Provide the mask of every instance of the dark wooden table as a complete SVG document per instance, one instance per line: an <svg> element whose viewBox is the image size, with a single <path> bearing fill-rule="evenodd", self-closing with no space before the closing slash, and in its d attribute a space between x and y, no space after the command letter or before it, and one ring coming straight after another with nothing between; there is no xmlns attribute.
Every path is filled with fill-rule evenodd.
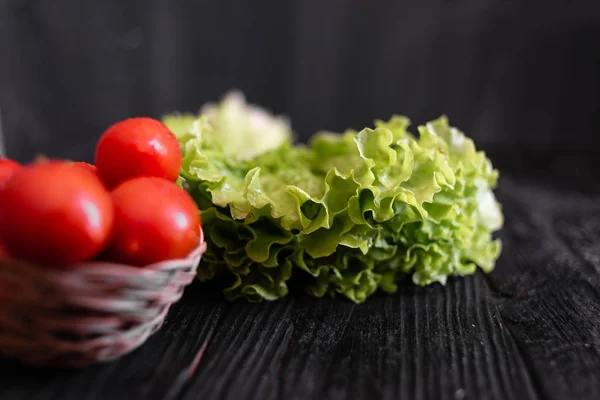
<svg viewBox="0 0 600 400"><path fill-rule="evenodd" d="M600 192L590 181L564 188L538 181L503 177L498 194L506 215L506 226L500 234L505 248L495 271L489 276L479 274L424 288L405 287L395 295L378 295L358 306L343 300L321 300L297 296L265 304L229 304L200 284L190 287L182 301L173 308L163 329L141 349L117 362L76 371L36 370L18 366L10 362L0 363L0 400L27 399L261 399L578 399L600 399Z"/></svg>

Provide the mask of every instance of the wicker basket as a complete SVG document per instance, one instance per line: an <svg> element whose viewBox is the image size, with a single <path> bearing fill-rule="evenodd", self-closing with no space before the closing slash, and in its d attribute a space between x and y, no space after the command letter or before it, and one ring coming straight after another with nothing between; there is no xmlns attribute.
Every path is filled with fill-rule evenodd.
<svg viewBox="0 0 600 400"><path fill-rule="evenodd" d="M185 259L166 261L141 268L100 261L88 262L71 269L60 270L31 265L15 261L0 261L0 356L18 359L24 363L42 366L82 366L94 363L113 360L139 347L155 332L160 328L171 305L179 300L185 287L194 279L197 267L206 246L201 230L200 245Z"/></svg>

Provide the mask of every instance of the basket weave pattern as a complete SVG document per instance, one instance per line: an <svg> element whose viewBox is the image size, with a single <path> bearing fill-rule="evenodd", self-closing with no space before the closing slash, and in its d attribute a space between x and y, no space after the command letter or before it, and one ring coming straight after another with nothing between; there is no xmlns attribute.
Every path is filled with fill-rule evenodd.
<svg viewBox="0 0 600 400"><path fill-rule="evenodd" d="M49 366L82 366L97 362L113 360L137 348L160 328L171 305L179 300L186 286L193 281L200 259L206 248L202 233L200 244L186 259L166 261L141 268L102 261L87 262L70 269L58 269L46 268L15 261L0 261L0 356L15 358L29 364Z"/></svg>

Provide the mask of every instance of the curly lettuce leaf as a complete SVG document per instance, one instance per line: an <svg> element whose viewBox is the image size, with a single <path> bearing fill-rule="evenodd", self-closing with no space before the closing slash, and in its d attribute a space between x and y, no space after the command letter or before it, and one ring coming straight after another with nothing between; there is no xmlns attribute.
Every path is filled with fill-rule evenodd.
<svg viewBox="0 0 600 400"><path fill-rule="evenodd" d="M287 122L245 103L239 95L227 96L220 104L205 106L199 116L173 114L163 120L178 137L183 151L182 185L194 198L202 212L208 248L198 273L200 280L221 279L228 283L224 293L228 299L244 298L251 301L273 300L286 295L290 281L298 281L313 296L341 295L360 303L377 291L394 292L400 280L411 279L417 286L438 282L444 284L449 276L473 274L478 266L487 273L492 269L501 249L501 243L493 238L493 232L503 227L503 215L493 193L499 175L483 152L477 151L472 140L450 125L445 115L418 128L418 136L409 132L410 119L396 115L388 121L375 121L375 127L338 134L327 132L317 133L307 146L291 144L292 135Z"/></svg>

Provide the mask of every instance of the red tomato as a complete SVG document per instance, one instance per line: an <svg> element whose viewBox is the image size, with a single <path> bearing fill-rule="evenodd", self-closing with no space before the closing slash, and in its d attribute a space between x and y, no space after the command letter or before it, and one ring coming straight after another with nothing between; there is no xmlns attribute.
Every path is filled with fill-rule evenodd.
<svg viewBox="0 0 600 400"><path fill-rule="evenodd" d="M5 158L0 158L0 187L2 187L5 183L14 173L23 168L20 164L12 160Z"/></svg>
<svg viewBox="0 0 600 400"><path fill-rule="evenodd" d="M126 182L118 186L112 193L112 197L115 208L115 226L112 240L108 248L107 254L111 260L132 265L143 266L165 260L185 257L195 248L199 245L200 229L200 217L198 209L189 194L171 182L160 178L148 177L141 177Z"/></svg>
<svg viewBox="0 0 600 400"><path fill-rule="evenodd" d="M151 118L142 117L126 119L113 125L106 130L101 137L96 148L95 163L103 180L111 189L131 178L146 176L163 178L174 182L178 178L182 163L182 155L180 146L174 134L161 122Z"/></svg>
<svg viewBox="0 0 600 400"><path fill-rule="evenodd" d="M33 164L16 173L6 184L0 197L0 239L13 257L39 264L69 265L90 259L97 255L108 243L112 231L114 216L112 201L109 193L98 179L84 169L71 162L51 162Z"/></svg>

